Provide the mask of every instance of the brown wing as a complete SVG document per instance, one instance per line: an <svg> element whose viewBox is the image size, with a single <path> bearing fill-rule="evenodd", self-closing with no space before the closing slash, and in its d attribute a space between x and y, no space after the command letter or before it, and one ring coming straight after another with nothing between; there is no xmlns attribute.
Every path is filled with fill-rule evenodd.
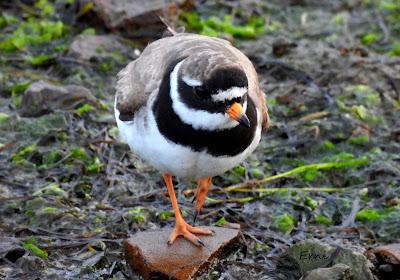
<svg viewBox="0 0 400 280"><path fill-rule="evenodd" d="M151 93L156 90L161 79L162 65L158 62L162 61L163 52L160 49L159 44L155 44L153 43L146 48L138 59L129 63L126 67L119 72L117 76L116 93L116 106L120 113L120 120L132 120L135 112L141 107L146 104Z"/></svg>

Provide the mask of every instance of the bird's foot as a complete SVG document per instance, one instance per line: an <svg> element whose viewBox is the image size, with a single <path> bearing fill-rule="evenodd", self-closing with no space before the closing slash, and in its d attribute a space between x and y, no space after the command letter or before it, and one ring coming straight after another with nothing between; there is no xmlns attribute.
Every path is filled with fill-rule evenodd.
<svg viewBox="0 0 400 280"><path fill-rule="evenodd" d="M195 245L197 246L201 246L205 247L205 244L194 234L208 235L212 235L215 233L211 230L205 229L197 227L194 227L188 224L182 219L181 221L177 222L175 227L169 238L168 243L168 245L172 245L173 243L177 238L177 237L182 236L187 240L191 242Z"/></svg>

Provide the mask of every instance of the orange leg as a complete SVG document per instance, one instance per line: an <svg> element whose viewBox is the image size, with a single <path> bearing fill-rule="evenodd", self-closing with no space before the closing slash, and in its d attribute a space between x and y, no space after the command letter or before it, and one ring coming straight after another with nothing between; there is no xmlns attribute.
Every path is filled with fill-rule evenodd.
<svg viewBox="0 0 400 280"><path fill-rule="evenodd" d="M168 243L170 245L175 241L178 236L182 236L197 246L204 246L204 243L196 236L193 234L198 234L211 235L214 233L209 230L191 226L185 222L181 214L176 198L172 181L172 176L169 174L163 174L164 181L165 181L172 204L176 222L175 227L169 238Z"/></svg>
<svg viewBox="0 0 400 280"><path fill-rule="evenodd" d="M200 212L205 201L206 196L210 186L212 182L212 177L208 177L208 178L199 179L197 182L197 186L195 195L196 201L195 212L194 219L194 223L195 221L197 216Z"/></svg>

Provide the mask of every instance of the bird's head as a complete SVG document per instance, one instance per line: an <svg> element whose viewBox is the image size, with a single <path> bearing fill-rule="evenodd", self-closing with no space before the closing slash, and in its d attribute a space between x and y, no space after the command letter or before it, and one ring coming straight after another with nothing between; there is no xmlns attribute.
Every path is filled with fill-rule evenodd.
<svg viewBox="0 0 400 280"><path fill-rule="evenodd" d="M248 99L248 80L246 75L240 65L232 62L226 63L206 64L202 64L195 60L184 60L176 64L171 74L171 95L173 102L173 107L175 111L183 121L197 128L209 130L214 130L231 128L240 125L250 128L251 123L246 114Z"/></svg>

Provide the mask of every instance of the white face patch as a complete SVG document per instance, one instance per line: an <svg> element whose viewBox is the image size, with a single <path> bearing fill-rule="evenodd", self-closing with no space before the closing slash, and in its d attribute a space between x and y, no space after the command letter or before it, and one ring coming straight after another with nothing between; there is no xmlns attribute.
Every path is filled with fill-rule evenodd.
<svg viewBox="0 0 400 280"><path fill-rule="evenodd" d="M229 89L224 91L221 91L221 90L216 94L212 95L211 97L213 101L227 101L231 100L235 98L239 98L243 97L246 93L247 92L247 88L241 87L233 87Z"/></svg>
<svg viewBox="0 0 400 280"><path fill-rule="evenodd" d="M179 69L183 61L180 61L174 68L170 76L170 94L172 101L172 106L174 111L184 123L191 125L194 129L214 131L212 130L221 130L235 127L240 124L236 121L232 120L226 113L211 113L204 110L198 110L188 107L185 103L181 101L178 91L178 75Z"/></svg>
<svg viewBox="0 0 400 280"><path fill-rule="evenodd" d="M203 83L199 81L191 78L187 76L183 76L182 79L187 85L192 87L201 86L202 84Z"/></svg>

